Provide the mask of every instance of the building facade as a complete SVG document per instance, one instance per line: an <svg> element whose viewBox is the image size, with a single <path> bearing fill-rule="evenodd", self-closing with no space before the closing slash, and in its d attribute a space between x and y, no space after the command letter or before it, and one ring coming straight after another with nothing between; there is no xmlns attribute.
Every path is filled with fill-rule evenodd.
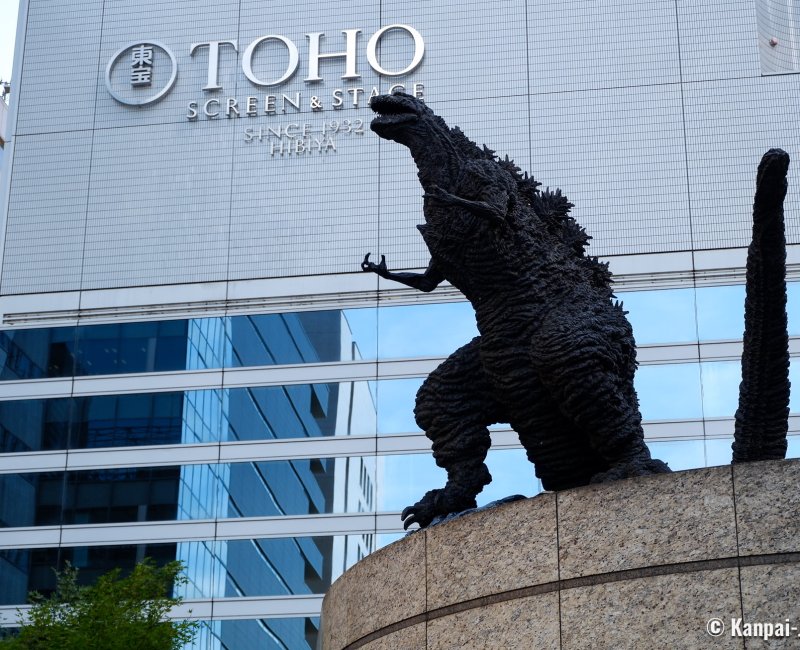
<svg viewBox="0 0 800 650"><path fill-rule="evenodd" d="M154 2L22 0L2 186L2 263L0 273L0 622L11 627L28 590L52 588L52 568L70 560L87 578L147 556L185 561L188 579L182 613L203 622L196 648L314 648L321 598L330 582L361 557L403 534L398 512L445 481L412 417L414 393L427 372L477 333L471 307L448 285L424 295L359 271L365 253L384 254L391 269L422 270L429 258L415 225L421 222L421 192L408 151L369 132L369 96L399 87L420 97L474 140L511 157L546 186L560 186L575 204L574 215L594 238L590 252L609 260L638 342L637 388L651 450L676 469L729 463L741 350L744 267L756 166L762 153L775 145L799 153L800 47L793 4L766 0L584 3L564 1L272 3L235 0ZM540 488L513 431L498 422L487 462L494 477L478 504L515 493L534 495ZM800 386L800 230L796 170L792 165L787 211L792 379ZM800 455L800 401L791 403L790 455Z"/></svg>

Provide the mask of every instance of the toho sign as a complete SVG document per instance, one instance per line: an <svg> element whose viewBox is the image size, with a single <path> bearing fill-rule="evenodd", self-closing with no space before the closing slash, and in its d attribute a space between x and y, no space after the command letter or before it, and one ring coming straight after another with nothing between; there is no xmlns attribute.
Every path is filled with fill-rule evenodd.
<svg viewBox="0 0 800 650"><path fill-rule="evenodd" d="M185 117L190 122L228 118L267 118L283 115L290 119L298 113L316 114L326 110L358 109L366 106L370 98L380 94L378 87L360 87L359 56L362 47L369 67L381 77L396 77L409 74L419 67L425 55L425 43L420 33L410 25L394 24L379 29L366 40L361 29L343 29L337 45L327 44L324 32L307 33L304 52L289 38L276 34L260 36L249 43L241 52L237 40L210 40L190 44L187 55L192 64L207 66L201 71L206 83L200 89L205 96L187 103ZM162 42L145 40L129 43L116 52L106 66L105 83L109 94L119 103L127 106L142 107L156 103L167 95L177 82L178 64L175 54ZM260 124L244 129L244 142L268 145L266 151L273 157L337 151L337 141L364 134L364 121L360 119L327 119L308 122L307 118L296 122ZM224 96L220 75L221 61L235 53L243 74L253 89L245 96ZM321 61L333 61L339 65L341 87L329 89L327 95L312 94L314 86L324 81L320 71ZM381 40L392 31L393 38L406 41L400 61L395 47L391 64L385 64L380 55ZM416 81L392 84L387 90L401 89L421 98L424 94L424 85ZM303 90L284 88L302 67L305 73Z"/></svg>
<svg viewBox="0 0 800 650"><path fill-rule="evenodd" d="M143 106L157 102L169 92L176 81L178 68L175 55L164 44L154 41L136 41L128 44L116 52L106 66L105 83L109 94L122 105ZM254 87L271 88L284 84L294 76L300 66L300 50L292 40L282 35L271 34L256 38L243 49L240 63L243 74ZM395 24L381 28L370 37L366 45L366 56L369 66L381 76L390 77L405 75L416 69L424 58L425 46L421 34L409 25ZM357 57L360 29L346 29L341 32L344 36L344 50L324 53L321 46L325 36L324 31L305 34L308 43L307 54L307 74L303 81L309 84L323 81L320 71L320 60L342 59L344 67L341 79L349 81L361 79L357 64ZM219 80L220 54L227 48L239 53L238 40L212 40L190 44L189 52L190 59L202 52L207 52L207 76L203 91L210 92L223 90ZM403 32L413 41L413 53L410 60L400 69L387 69L379 59L378 48L382 37L390 31ZM254 63L260 56L287 62L286 66L276 78L261 79L254 70ZM159 56L167 60L169 74L162 77L161 88L152 91Z"/></svg>
<svg viewBox="0 0 800 650"><path fill-rule="evenodd" d="M282 35L266 35L253 40L243 52L241 63L243 73L252 84L264 87L277 86L289 80L297 71L300 60L299 51L295 43ZM409 73L419 65L424 55L424 42L421 35L413 27L399 24L385 27L375 32L369 40L366 49L368 63L373 70L382 76L397 76ZM319 73L319 63L321 59L334 59L343 58L345 62L345 71L340 78L348 80L361 78L357 70L357 41L362 29L347 29L341 31L345 36L345 51L330 53L321 53L320 46L324 33L320 32L305 34L308 41L308 74L304 82L319 82L324 80ZM414 52L412 59L404 69L392 71L385 69L379 62L377 52L378 45L383 35L391 30L403 30L413 38ZM261 80L253 73L253 59L257 52L265 51L273 44L284 50L288 65L282 75L272 80ZM234 40L194 43L189 50L191 56L200 48L209 47L207 84L202 90L217 90L222 88L218 82L218 64L220 46L227 45L237 51L237 42Z"/></svg>

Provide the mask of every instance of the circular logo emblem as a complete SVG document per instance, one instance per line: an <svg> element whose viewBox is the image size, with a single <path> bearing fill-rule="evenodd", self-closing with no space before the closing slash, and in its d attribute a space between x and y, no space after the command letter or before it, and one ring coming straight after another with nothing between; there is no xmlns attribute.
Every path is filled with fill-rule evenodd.
<svg viewBox="0 0 800 650"><path fill-rule="evenodd" d="M132 106L145 106L158 101L170 91L177 78L177 63L174 54L164 45L157 41L135 41L124 46L114 54L106 66L105 77L106 88L111 96L121 104Z"/></svg>

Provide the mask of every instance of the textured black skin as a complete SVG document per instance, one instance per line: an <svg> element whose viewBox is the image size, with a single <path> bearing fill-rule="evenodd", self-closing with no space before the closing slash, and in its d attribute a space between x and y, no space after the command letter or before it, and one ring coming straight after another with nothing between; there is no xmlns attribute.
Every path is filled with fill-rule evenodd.
<svg viewBox="0 0 800 650"><path fill-rule="evenodd" d="M633 379L636 365L634 337L621 305L613 303L608 266L584 254L589 237L568 214L571 205L559 191L542 191L509 160L498 160L489 149L477 147L456 128L452 130L421 101L403 93L373 98L372 109L379 114L370 126L378 135L409 147L424 191L424 225L418 226L432 257L425 274L390 272L383 257L378 265L365 257L361 269L427 292L446 279L461 291L475 308L479 336L456 351L429 376L416 395L415 420L433 442L434 459L449 475L444 488L430 491L402 513L406 529L413 522L425 527L436 517L476 507L475 496L492 480L484 461L491 442L487 426L500 421L512 424L546 490L558 490L587 484L670 471L663 462L652 459L645 444Z"/></svg>
<svg viewBox="0 0 800 650"><path fill-rule="evenodd" d="M753 212L753 239L748 251L744 342L739 404L735 417L733 462L783 459L786 453L790 394L788 336L786 305L784 212L783 205L787 190L788 154L780 149L772 149L763 156L758 169Z"/></svg>

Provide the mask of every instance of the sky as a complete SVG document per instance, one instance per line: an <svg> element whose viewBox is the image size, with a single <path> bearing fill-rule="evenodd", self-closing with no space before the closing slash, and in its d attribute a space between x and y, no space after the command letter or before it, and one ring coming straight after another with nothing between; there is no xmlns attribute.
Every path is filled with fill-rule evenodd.
<svg viewBox="0 0 800 650"><path fill-rule="evenodd" d="M0 79L7 80L11 79L16 30L18 6L18 0L0 0Z"/></svg>

